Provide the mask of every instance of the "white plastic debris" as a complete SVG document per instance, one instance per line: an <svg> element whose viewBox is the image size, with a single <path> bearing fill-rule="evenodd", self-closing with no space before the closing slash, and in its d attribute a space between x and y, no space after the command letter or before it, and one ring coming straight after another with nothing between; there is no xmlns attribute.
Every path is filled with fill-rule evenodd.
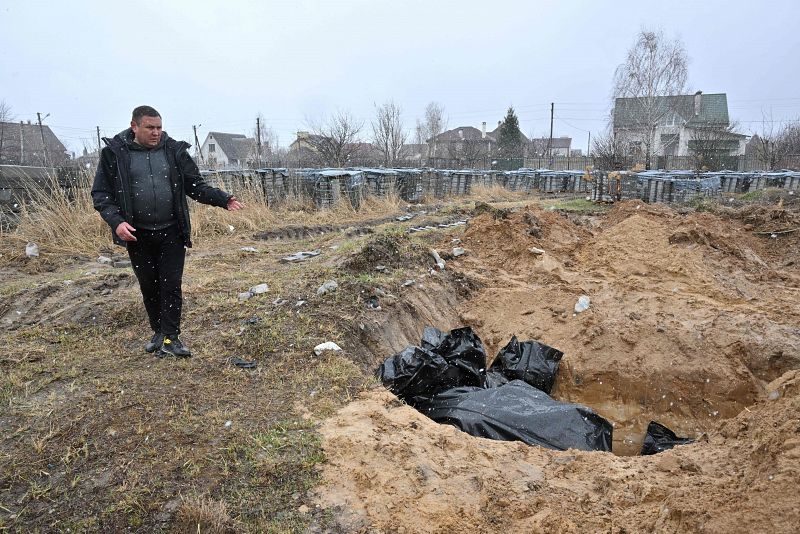
<svg viewBox="0 0 800 534"><path fill-rule="evenodd" d="M581 295L575 305L574 308L575 313L580 313L585 311L589 309L590 305L590 298L586 295Z"/></svg>
<svg viewBox="0 0 800 534"><path fill-rule="evenodd" d="M113 264L113 260L109 257L102 255L98 257L97 262L104 265L111 265Z"/></svg>
<svg viewBox="0 0 800 534"><path fill-rule="evenodd" d="M535 247L531 247L528 249L532 254L537 255L542 255L546 252L545 251L539 248Z"/></svg>
<svg viewBox="0 0 800 534"><path fill-rule="evenodd" d="M337 345L336 343L332 342L324 342L314 347L314 352L316 356L320 356L324 351L330 351L341 352L342 348Z"/></svg>
<svg viewBox="0 0 800 534"><path fill-rule="evenodd" d="M245 301L250 299L253 295L253 293L249 291L245 292L243 292L238 294L238 299L241 301Z"/></svg>
<svg viewBox="0 0 800 534"><path fill-rule="evenodd" d="M289 256L281 258L279 261L282 263L290 263L304 261L321 254L321 250L314 250L312 251L304 251L298 252Z"/></svg>
<svg viewBox="0 0 800 534"><path fill-rule="evenodd" d="M224 425L225 428L230 428L232 425L232 420L229 420L225 422Z"/></svg>
<svg viewBox="0 0 800 534"><path fill-rule="evenodd" d="M259 252L258 251L255 247L249 246L245 247L241 247L240 250L244 252L255 253Z"/></svg>
<svg viewBox="0 0 800 534"><path fill-rule="evenodd" d="M230 225L228 225L228 230L230 233L234 233L235 229L234 226Z"/></svg>
<svg viewBox="0 0 800 534"><path fill-rule="evenodd" d="M404 287L408 287L413 285L416 284L416 280L412 279L408 279L404 281L402 285Z"/></svg>
<svg viewBox="0 0 800 534"><path fill-rule="evenodd" d="M251 294L255 295L262 294L268 292L269 288L268 284L264 283L251 287L249 290Z"/></svg>
<svg viewBox="0 0 800 534"><path fill-rule="evenodd" d="M455 247L452 249L452 253L454 257L458 257L463 255L467 252L464 248L460 247Z"/></svg>
<svg viewBox="0 0 800 534"><path fill-rule="evenodd" d="M39 245L34 242L30 242L26 244L25 251L26 256L30 258L39 256Z"/></svg>
<svg viewBox="0 0 800 534"><path fill-rule="evenodd" d="M320 286L317 291L317 295L320 296L330 292L335 292L338 288L338 283L334 280L329 280Z"/></svg>
<svg viewBox="0 0 800 534"><path fill-rule="evenodd" d="M436 264L439 270L444 270L446 264L439 254L435 249L431 249L430 252L431 256L433 257Z"/></svg>

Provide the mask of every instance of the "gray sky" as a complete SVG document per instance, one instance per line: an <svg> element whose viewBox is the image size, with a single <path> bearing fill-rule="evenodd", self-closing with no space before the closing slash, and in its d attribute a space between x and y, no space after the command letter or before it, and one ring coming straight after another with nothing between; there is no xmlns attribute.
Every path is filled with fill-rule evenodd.
<svg viewBox="0 0 800 534"><path fill-rule="evenodd" d="M133 2L0 0L0 99L11 107L16 120L36 120L36 111L51 115L45 120L70 150L81 151L84 141L96 143L95 126L100 126L102 135L112 135L127 126L132 108L145 103L160 110L170 136L191 141L191 126L198 123L201 143L210 130L252 135L256 114L260 112L285 146L310 119L323 118L341 108L366 121L363 135L368 138L375 105L391 99L402 106L406 128L411 130L430 100L445 105L449 127L486 124L492 130L511 104L516 108L524 134L549 133L549 104L555 101L554 135L571 135L574 148L586 148L588 131L603 131L609 107L613 73L642 27L662 28L667 36L681 38L690 58L689 89L727 93L731 118L739 121L742 134L761 130L763 112L779 122L800 117L800 33L796 29L800 8L798 0L772 1L525 1L341 0L319 1L144 1Z"/></svg>

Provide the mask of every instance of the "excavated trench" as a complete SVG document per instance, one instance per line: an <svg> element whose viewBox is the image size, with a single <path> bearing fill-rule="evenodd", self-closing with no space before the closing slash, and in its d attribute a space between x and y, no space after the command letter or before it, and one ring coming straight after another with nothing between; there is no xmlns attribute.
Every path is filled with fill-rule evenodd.
<svg viewBox="0 0 800 534"><path fill-rule="evenodd" d="M442 252L457 238L467 253L448 262L444 271L398 291L398 302L377 313L361 330L371 369L408 344L417 344L426 324L445 330L467 324L480 336L490 357L512 337L539 340L564 352L552 397L589 406L614 423L613 453L553 450L512 442L475 438L451 426L436 423L380 387L364 393L321 426L326 459L317 503L335 512L332 516L341 531L425 532L755 532L795 533L800 522L796 498L800 467L800 340L798 296L800 289L800 239L791 232L766 239L754 233L798 227L798 217L779 206L746 208L718 214L684 213L634 202L621 204L600 217L571 217L532 208L512 213L489 212L473 217L464 232L452 232L436 244ZM698 441L650 456L637 456L646 425L651 419ZM589 309L577 314L573 309L581 294L590 297Z"/></svg>
<svg viewBox="0 0 800 534"><path fill-rule="evenodd" d="M681 435L700 439L722 420L732 418L764 397L765 384L800 365L800 310L796 304L800 283L791 243L778 243L755 236L741 220L698 213L681 215L667 208L628 203L599 218L572 218L550 211L528 209L508 214L486 213L471 220L465 233L445 237L443 245L457 236L469 253L448 263L445 273L428 276L424 282L407 291L392 310L362 328L362 337L374 356L374 366L406 346L418 344L424 327L430 325L443 330L470 325L484 341L489 361L512 336L541 341L564 352L552 397L589 406L614 424L613 452L618 455L638 455L648 422L656 420ZM577 314L573 308L580 294L590 296L590 309ZM544 255L530 252L531 248L545 250ZM776 219L771 214L762 223Z"/></svg>

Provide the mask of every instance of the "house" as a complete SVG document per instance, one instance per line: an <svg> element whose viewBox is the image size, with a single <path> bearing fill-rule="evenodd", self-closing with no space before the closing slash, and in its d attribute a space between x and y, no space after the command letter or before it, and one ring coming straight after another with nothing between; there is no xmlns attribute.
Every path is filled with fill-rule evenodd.
<svg viewBox="0 0 800 534"><path fill-rule="evenodd" d="M0 164L34 166L58 166L65 165L69 160L69 155L65 147L47 125L32 124L29 120L28 123L0 122Z"/></svg>
<svg viewBox="0 0 800 534"><path fill-rule="evenodd" d="M692 95L676 95L651 98L616 98L613 112L613 130L615 138L620 135L632 153L646 151L649 144L651 156L687 156L710 151L723 156L736 156L744 154L747 136L730 131L727 97L726 93L706 94L699 91Z"/></svg>
<svg viewBox="0 0 800 534"><path fill-rule="evenodd" d="M495 137L487 133L484 122L481 130L471 126L462 126L445 131L427 140L429 155L429 162L435 165L439 164L450 165L457 163L469 166L486 157L490 156L497 149L497 141Z"/></svg>
<svg viewBox="0 0 800 534"><path fill-rule="evenodd" d="M568 136L562 136L558 137L553 137L552 140L548 137L535 138L531 139L527 146L528 148L528 156L533 157L564 156L565 157L571 155L571 145L572 139Z"/></svg>
<svg viewBox="0 0 800 534"><path fill-rule="evenodd" d="M200 149L201 160L211 168L226 169L238 169L245 168L253 164L256 158L256 140L241 134L235 134L219 132L209 132Z"/></svg>

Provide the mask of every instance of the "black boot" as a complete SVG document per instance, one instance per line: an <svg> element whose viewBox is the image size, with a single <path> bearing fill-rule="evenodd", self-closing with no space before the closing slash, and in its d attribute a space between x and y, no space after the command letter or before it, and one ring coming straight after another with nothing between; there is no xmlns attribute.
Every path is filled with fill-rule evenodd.
<svg viewBox="0 0 800 534"><path fill-rule="evenodd" d="M185 358L193 356L190 349L181 343L177 336L173 336L165 335L163 342L160 348L162 352L181 358Z"/></svg>
<svg viewBox="0 0 800 534"><path fill-rule="evenodd" d="M145 346L145 352L150 353L154 352L161 347L165 336L161 333L155 333L152 338Z"/></svg>

